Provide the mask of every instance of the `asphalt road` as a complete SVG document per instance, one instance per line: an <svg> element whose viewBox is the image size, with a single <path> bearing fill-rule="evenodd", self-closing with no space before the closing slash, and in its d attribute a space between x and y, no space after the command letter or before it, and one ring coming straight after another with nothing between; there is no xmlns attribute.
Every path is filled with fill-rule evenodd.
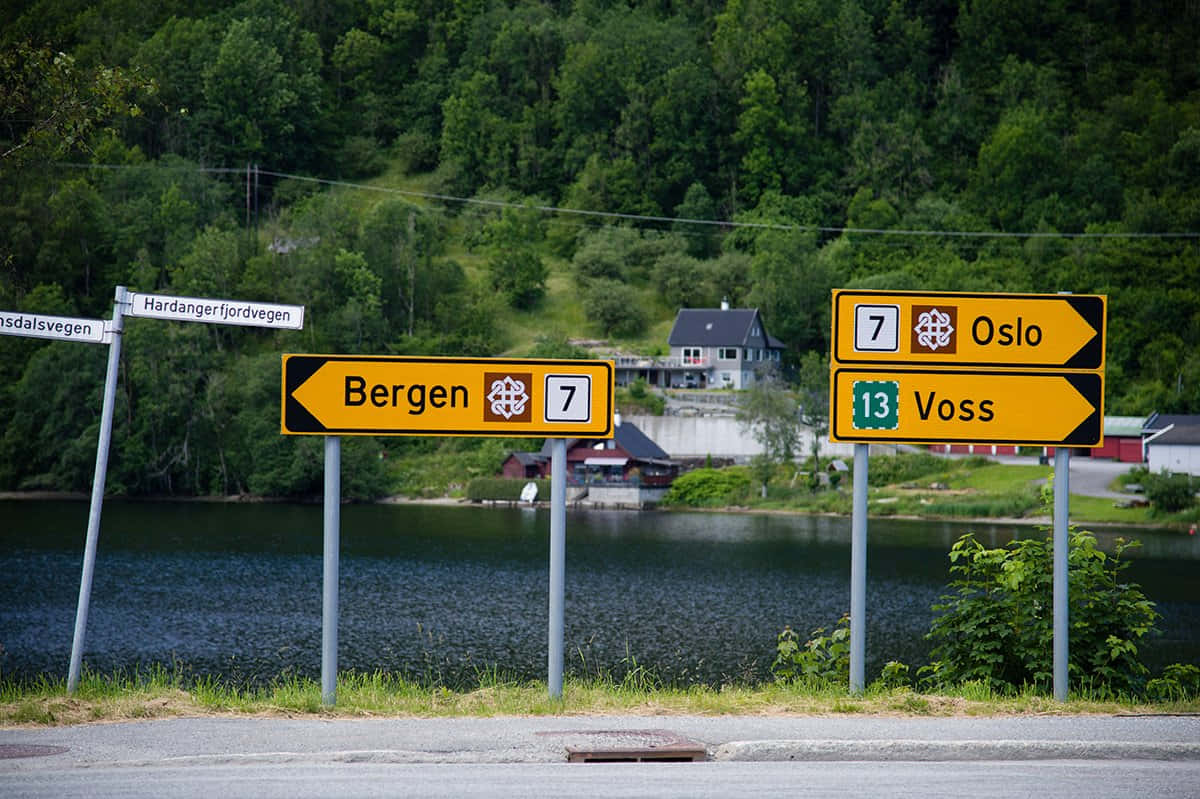
<svg viewBox="0 0 1200 799"><path fill-rule="evenodd" d="M1076 799L1195 797L1200 783L1200 762L1168 763L1120 760L1093 762L1068 761L936 763L890 762L856 763L731 763L598 765L527 764L413 765L353 764L240 766L168 767L149 769L104 768L61 775L23 775L17 779L0 781L0 787L10 799L30 797L153 799L190 799L194 797L255 797L259 799L307 799L311 797L421 797L471 799L476 797L581 798L676 797L691 799L728 799L732 797L894 797L998 799L1025 797Z"/></svg>
<svg viewBox="0 0 1200 799"><path fill-rule="evenodd" d="M0 796L11 797L123 796L189 797L424 796L742 796L803 795L942 796L1196 796L1200 791L1200 716L936 718L617 716L554 716L480 719L390 719L344 720L236 718L196 718L56 727L0 729ZM705 763L567 764L569 750L647 751L684 740L701 745Z"/></svg>

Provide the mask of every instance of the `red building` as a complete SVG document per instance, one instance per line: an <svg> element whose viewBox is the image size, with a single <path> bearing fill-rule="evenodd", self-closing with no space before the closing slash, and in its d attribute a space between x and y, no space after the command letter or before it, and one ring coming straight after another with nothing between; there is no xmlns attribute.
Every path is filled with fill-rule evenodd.
<svg viewBox="0 0 1200 799"><path fill-rule="evenodd" d="M567 481L572 484L627 483L649 486L665 486L670 484L678 474L679 465L670 459L667 453L631 423L622 423L618 415L613 439L571 439L567 441ZM547 441L540 452L513 452L502 463L502 474L507 477L521 479L550 476L551 460L550 450L551 442Z"/></svg>

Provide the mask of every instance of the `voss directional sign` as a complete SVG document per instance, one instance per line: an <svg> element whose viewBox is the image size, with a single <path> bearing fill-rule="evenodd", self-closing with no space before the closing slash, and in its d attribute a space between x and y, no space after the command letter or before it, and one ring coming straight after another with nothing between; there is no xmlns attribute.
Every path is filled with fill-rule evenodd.
<svg viewBox="0 0 1200 799"><path fill-rule="evenodd" d="M1093 373L989 372L950 370L897 370L842 368L833 371L831 383L831 407L838 409L830 428L833 440L868 442L917 443L966 443L1095 446L1101 442L1103 395L1102 377Z"/></svg>
<svg viewBox="0 0 1200 799"><path fill-rule="evenodd" d="M1091 447L1102 445L1104 343L1106 324L1105 296L886 292L834 291L831 372L831 440L855 442L1021 444Z"/></svg>
<svg viewBox="0 0 1200 799"><path fill-rule="evenodd" d="M878 292L835 290L833 304L834 323L833 360L842 364L983 367L1002 367L1093 371L1104 369L1106 297L1095 295L1068 295Z"/></svg>
<svg viewBox="0 0 1200 799"><path fill-rule="evenodd" d="M596 438L613 437L614 373L612 362L534 359L524 360L287 354L283 356L281 433L301 435L401 435Z"/></svg>

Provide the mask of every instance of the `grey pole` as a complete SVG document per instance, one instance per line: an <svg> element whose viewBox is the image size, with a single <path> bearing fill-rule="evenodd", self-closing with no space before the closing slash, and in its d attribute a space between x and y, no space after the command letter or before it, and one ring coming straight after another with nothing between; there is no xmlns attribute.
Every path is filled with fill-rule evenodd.
<svg viewBox="0 0 1200 799"><path fill-rule="evenodd" d="M565 575L566 476L566 439L551 439L551 508L550 531L548 677L549 694L552 699L561 699L563 695Z"/></svg>
<svg viewBox="0 0 1200 799"><path fill-rule="evenodd" d="M120 360L124 310L129 301L125 286L116 286L105 386L102 404L101 424L98 441L80 586L67 685L67 693L74 693L79 684L93 578L112 429L113 412Z"/></svg>
<svg viewBox="0 0 1200 799"><path fill-rule="evenodd" d="M1069 477L1070 454L1069 448L1059 445L1055 453L1053 541L1053 684L1054 698L1058 701L1066 701L1068 697L1069 629L1069 596L1068 573L1069 539Z"/></svg>
<svg viewBox="0 0 1200 799"><path fill-rule="evenodd" d="M327 706L336 704L339 580L340 513L340 436L326 436L325 441L323 594L322 659L321 673L322 689L322 703Z"/></svg>
<svg viewBox="0 0 1200 799"><path fill-rule="evenodd" d="M863 692L865 684L866 571L868 478L869 444L857 443L854 447L852 514L851 589L850 626L850 663L849 686L851 692Z"/></svg>

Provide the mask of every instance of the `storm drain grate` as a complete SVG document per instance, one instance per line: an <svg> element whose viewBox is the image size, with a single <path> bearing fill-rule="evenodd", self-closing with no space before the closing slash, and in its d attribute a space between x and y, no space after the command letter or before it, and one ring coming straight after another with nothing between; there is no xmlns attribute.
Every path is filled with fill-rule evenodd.
<svg viewBox="0 0 1200 799"><path fill-rule="evenodd" d="M669 731L657 730L587 731L549 732L542 735L558 735L584 740L571 743L566 748L568 763L641 763L652 762L661 763L698 762L707 760L707 750L703 744Z"/></svg>
<svg viewBox="0 0 1200 799"><path fill-rule="evenodd" d="M48 745L16 744L0 744L0 759L11 759L41 757L61 754L68 751L67 747Z"/></svg>

